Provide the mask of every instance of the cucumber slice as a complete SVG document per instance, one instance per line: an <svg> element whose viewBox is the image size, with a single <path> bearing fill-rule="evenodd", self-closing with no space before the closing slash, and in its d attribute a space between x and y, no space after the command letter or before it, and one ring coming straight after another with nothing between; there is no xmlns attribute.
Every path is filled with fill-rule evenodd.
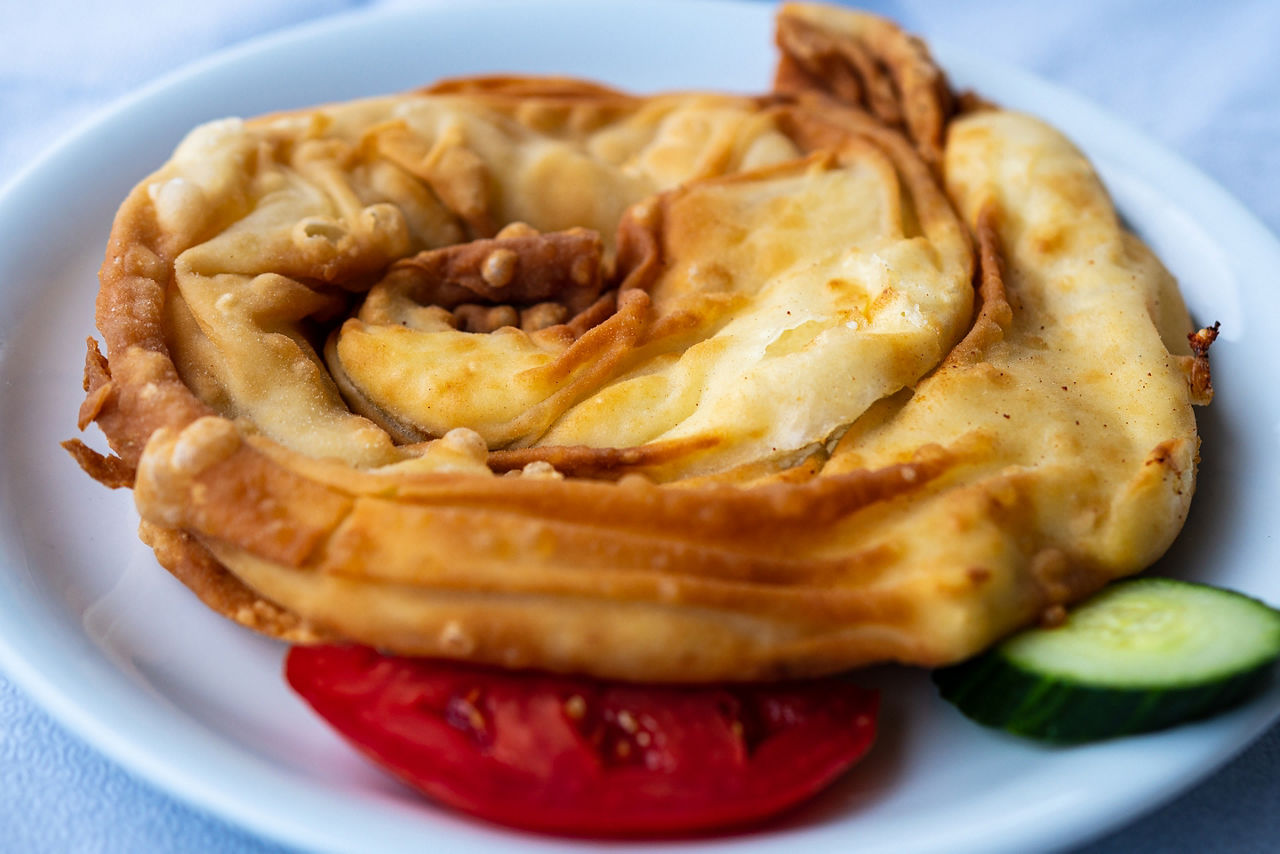
<svg viewBox="0 0 1280 854"><path fill-rule="evenodd" d="M1078 743L1161 729L1227 709L1261 687L1280 653L1280 612L1248 596L1208 586L1168 579L1146 578L1114 584L1073 610L1059 627L1027 629L971 660L933 672L941 694L974 721L1021 735L1057 743Z"/></svg>

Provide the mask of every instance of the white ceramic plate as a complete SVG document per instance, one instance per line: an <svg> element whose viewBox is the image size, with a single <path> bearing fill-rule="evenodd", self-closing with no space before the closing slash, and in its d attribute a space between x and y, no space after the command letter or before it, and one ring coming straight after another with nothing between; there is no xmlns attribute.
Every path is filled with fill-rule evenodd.
<svg viewBox="0 0 1280 854"><path fill-rule="evenodd" d="M177 796L272 838L318 850L532 851L584 845L506 832L439 811L362 763L290 694L280 676L281 648L213 616L163 571L137 539L131 497L94 486L54 443L74 434L84 337L91 330L96 274L112 214L131 186L164 160L184 132L200 121L404 89L447 75L499 71L572 73L640 90L699 87L762 92L773 61L769 8L760 4L547 1L536 5L470 3L342 17L254 43L171 76L109 110L21 175L0 200L0 666L63 723L120 763ZM1226 717L1161 734L1069 750L1042 748L975 727L936 699L923 674L883 668L867 677L884 688L884 727L871 758L832 792L777 827L749 834L656 846L668 851L1016 851L1072 845L1101 834L1172 796L1232 757L1280 714L1280 687ZM1072 95L970 53L939 48L937 54L959 84L1047 117L1081 143L1103 172L1124 214L1177 273L1197 320L1224 323L1212 356L1219 400L1201 416L1204 444L1201 486L1187 529L1157 571L1210 581L1280 602L1280 541L1271 538L1270 519L1280 485L1277 450L1280 398L1270 376L1280 354L1264 323L1280 314L1272 276L1280 266L1280 246L1221 189L1160 148Z"/></svg>

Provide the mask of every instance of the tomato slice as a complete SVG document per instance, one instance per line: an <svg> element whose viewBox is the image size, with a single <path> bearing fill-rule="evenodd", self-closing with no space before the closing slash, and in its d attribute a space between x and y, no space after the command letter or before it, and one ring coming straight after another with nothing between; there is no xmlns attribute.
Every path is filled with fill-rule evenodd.
<svg viewBox="0 0 1280 854"><path fill-rule="evenodd" d="M584 836L659 835L740 825L765 819L817 793L867 752L874 737L878 695L839 677L783 684L716 686L635 685L526 672L512 672L451 662L386 656L360 646L293 647L287 658L286 675L291 685L326 721L369 757L426 795L458 809L495 822L527 829Z"/></svg>

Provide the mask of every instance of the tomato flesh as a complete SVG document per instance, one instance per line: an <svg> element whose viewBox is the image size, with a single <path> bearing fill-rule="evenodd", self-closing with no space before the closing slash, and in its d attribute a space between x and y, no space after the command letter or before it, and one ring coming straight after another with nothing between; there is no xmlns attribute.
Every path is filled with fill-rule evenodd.
<svg viewBox="0 0 1280 854"><path fill-rule="evenodd" d="M293 647L285 663L288 682L328 723L370 758L431 798L485 819L520 828L585 836L635 836L707 830L759 821L809 798L831 782L868 751L874 736L878 695L839 677L783 684L715 686L636 685L526 672L512 672L452 662L386 656L359 646Z"/></svg>

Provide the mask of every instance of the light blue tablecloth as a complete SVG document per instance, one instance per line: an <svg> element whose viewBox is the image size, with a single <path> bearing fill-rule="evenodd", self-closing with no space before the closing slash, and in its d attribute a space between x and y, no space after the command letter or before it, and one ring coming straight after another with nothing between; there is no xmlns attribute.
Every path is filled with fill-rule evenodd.
<svg viewBox="0 0 1280 854"><path fill-rule="evenodd" d="M1275 232L1280 232L1280 2L1044 2L867 2L862 5L881 11L927 37L982 48L994 58L1028 69L1088 96L1167 145L1220 181ZM306 20L378 3L355 0L231 0L196 6L164 0L119 0L98 5L68 0L3 0L0 30L0 184L93 111L165 72L231 44ZM0 852L268 852L282 849L187 807L131 777L67 733L0 676ZM1168 806L1086 849L1091 854L1130 852L1280 852L1280 728L1276 728L1227 768Z"/></svg>

